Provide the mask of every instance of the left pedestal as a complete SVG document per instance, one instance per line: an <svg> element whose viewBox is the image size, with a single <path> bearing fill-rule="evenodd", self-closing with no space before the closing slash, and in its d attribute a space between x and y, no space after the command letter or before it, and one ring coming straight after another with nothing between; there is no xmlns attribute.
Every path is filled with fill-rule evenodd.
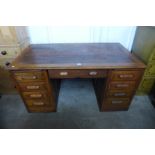
<svg viewBox="0 0 155 155"><path fill-rule="evenodd" d="M46 70L32 70L28 71L10 71L13 79L14 79L16 86L24 102L26 107L29 112L55 112L56 110L56 96L54 90L54 86L49 80L48 75Z"/></svg>

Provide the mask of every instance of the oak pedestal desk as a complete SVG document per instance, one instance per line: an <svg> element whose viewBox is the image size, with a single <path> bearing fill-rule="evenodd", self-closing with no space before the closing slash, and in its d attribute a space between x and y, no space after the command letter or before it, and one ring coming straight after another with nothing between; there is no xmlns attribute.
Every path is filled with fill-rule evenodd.
<svg viewBox="0 0 155 155"><path fill-rule="evenodd" d="M32 44L21 53L12 63L9 68L12 77L15 82L17 90L18 90L29 112L55 112L57 108L57 102L61 81L62 79L67 78L89 78L92 80L100 111L128 110L130 104L133 97L138 86L146 66L119 43L68 43L62 44L58 44Z"/></svg>

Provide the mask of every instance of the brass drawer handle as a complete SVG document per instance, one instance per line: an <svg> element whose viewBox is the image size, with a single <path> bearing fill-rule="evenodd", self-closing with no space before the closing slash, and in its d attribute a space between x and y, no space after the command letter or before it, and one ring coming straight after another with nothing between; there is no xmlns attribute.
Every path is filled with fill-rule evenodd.
<svg viewBox="0 0 155 155"><path fill-rule="evenodd" d="M37 77L35 76L20 76L22 77L18 77L22 80L26 80L37 79Z"/></svg>
<svg viewBox="0 0 155 155"><path fill-rule="evenodd" d="M118 77L123 78L133 78L133 75L131 74L124 74L123 76L123 74Z"/></svg>
<svg viewBox="0 0 155 155"><path fill-rule="evenodd" d="M33 76L32 79L37 79L37 77L35 76Z"/></svg>
<svg viewBox="0 0 155 155"><path fill-rule="evenodd" d="M39 89L41 87L39 86L26 86L26 88L31 90L34 89Z"/></svg>
<svg viewBox="0 0 155 155"><path fill-rule="evenodd" d="M62 76L64 76L68 75L68 72L60 72L61 77Z"/></svg>
<svg viewBox="0 0 155 155"><path fill-rule="evenodd" d="M115 97L120 96L126 96L126 93L114 93L114 96L117 96Z"/></svg>
<svg viewBox="0 0 155 155"><path fill-rule="evenodd" d="M41 98L42 96L42 94L31 94L30 97L33 98Z"/></svg>
<svg viewBox="0 0 155 155"><path fill-rule="evenodd" d="M89 75L97 75L97 72L96 71L93 71L89 72Z"/></svg>
<svg viewBox="0 0 155 155"><path fill-rule="evenodd" d="M36 102L33 102L33 105L44 105L44 102L40 102L42 101L38 102L40 101Z"/></svg>
<svg viewBox="0 0 155 155"><path fill-rule="evenodd" d="M126 84L117 84L116 86L117 88L128 87L130 85Z"/></svg>
<svg viewBox="0 0 155 155"><path fill-rule="evenodd" d="M118 104L123 103L123 101L119 101L121 100L117 101L112 101L112 104Z"/></svg>

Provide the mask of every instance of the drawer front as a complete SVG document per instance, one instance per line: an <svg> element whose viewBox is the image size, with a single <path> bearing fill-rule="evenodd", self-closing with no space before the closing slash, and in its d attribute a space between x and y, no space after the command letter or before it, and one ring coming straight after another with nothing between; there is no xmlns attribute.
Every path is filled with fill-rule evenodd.
<svg viewBox="0 0 155 155"><path fill-rule="evenodd" d="M64 70L60 69L62 70L50 70L48 71L50 79L51 78L93 78L102 77L106 77L107 75L107 71L105 70Z"/></svg>
<svg viewBox="0 0 155 155"><path fill-rule="evenodd" d="M139 79L141 75L141 71L112 71L111 75L111 79L114 80L135 80Z"/></svg>
<svg viewBox="0 0 155 155"><path fill-rule="evenodd" d="M47 98L47 94L48 93L44 92L38 91L40 92L24 92L22 93L24 98L27 99L35 99L33 100L38 99L42 99L46 100Z"/></svg>
<svg viewBox="0 0 155 155"><path fill-rule="evenodd" d="M44 81L45 80L45 76L44 72L39 71L41 72L35 71L33 72L15 72L14 74L14 78L19 82L26 82L33 81L31 82L38 81Z"/></svg>
<svg viewBox="0 0 155 155"><path fill-rule="evenodd" d="M145 72L145 76L155 76L155 64L149 64L146 69Z"/></svg>
<svg viewBox="0 0 155 155"><path fill-rule="evenodd" d="M20 89L23 91L42 91L47 90L46 85L46 84L42 82L38 83L40 82L37 82L33 83L25 83L27 84L23 83L19 83Z"/></svg>
<svg viewBox="0 0 155 155"><path fill-rule="evenodd" d="M129 109L129 105L119 105L121 106L116 105L104 104L103 103L101 110L102 111L124 111L125 109L125 111Z"/></svg>
<svg viewBox="0 0 155 155"><path fill-rule="evenodd" d="M130 102L129 98L112 98L110 99L106 99L104 103L103 104L117 106L127 106L131 103Z"/></svg>
<svg viewBox="0 0 155 155"><path fill-rule="evenodd" d="M6 58L10 57L15 58L20 54L20 48L18 47L10 47L12 48L5 47L1 48L3 47L0 47L0 58Z"/></svg>
<svg viewBox="0 0 155 155"><path fill-rule="evenodd" d="M107 97L119 98L120 97L131 97L133 93L132 92L120 90L121 91L116 90L118 91L113 91L109 90L107 93Z"/></svg>
<svg viewBox="0 0 155 155"><path fill-rule="evenodd" d="M125 81L123 82L110 82L109 87L109 89L114 90L134 90L136 85L136 82L134 81Z"/></svg>
<svg viewBox="0 0 155 155"><path fill-rule="evenodd" d="M28 100L26 100L26 104L29 106L40 107L49 106L50 105L48 101L43 99L36 100L32 99ZM52 105L51 104L51 106L52 106Z"/></svg>

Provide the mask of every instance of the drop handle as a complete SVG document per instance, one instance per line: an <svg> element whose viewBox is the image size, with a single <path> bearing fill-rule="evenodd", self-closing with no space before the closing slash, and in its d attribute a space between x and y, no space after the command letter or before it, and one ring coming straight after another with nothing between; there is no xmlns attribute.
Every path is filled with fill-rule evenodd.
<svg viewBox="0 0 155 155"><path fill-rule="evenodd" d="M117 97L118 96L126 96L126 93L116 93L113 95Z"/></svg>
<svg viewBox="0 0 155 155"><path fill-rule="evenodd" d="M123 78L133 78L133 75L131 74L123 74L125 75L121 75L118 77Z"/></svg>
<svg viewBox="0 0 155 155"><path fill-rule="evenodd" d="M124 87L128 87L130 85L126 84L117 84L116 87L119 88Z"/></svg>
<svg viewBox="0 0 155 155"><path fill-rule="evenodd" d="M35 76L20 76L21 81L22 79L25 80L23 79L27 80L36 79L38 78Z"/></svg>
<svg viewBox="0 0 155 155"><path fill-rule="evenodd" d="M39 106L44 105L44 102L32 102L34 103L32 104L37 106L38 105Z"/></svg>
<svg viewBox="0 0 155 155"><path fill-rule="evenodd" d="M116 101L115 102L113 99L112 104L120 104L124 102L120 100Z"/></svg>
<svg viewBox="0 0 155 155"><path fill-rule="evenodd" d="M89 72L89 75L97 75L97 72L96 71L93 71Z"/></svg>
<svg viewBox="0 0 155 155"><path fill-rule="evenodd" d="M36 76L32 76L32 79L36 79L37 77Z"/></svg>
<svg viewBox="0 0 155 155"><path fill-rule="evenodd" d="M8 53L5 51L1 51L2 56L3 55L6 55Z"/></svg>
<svg viewBox="0 0 155 155"><path fill-rule="evenodd" d="M28 86L25 88L30 89L39 89L39 86Z"/></svg>
<svg viewBox="0 0 155 155"><path fill-rule="evenodd" d="M42 94L31 94L30 97L33 98L41 98L42 96Z"/></svg>
<svg viewBox="0 0 155 155"><path fill-rule="evenodd" d="M68 72L60 72L61 77L62 76L64 76L68 75Z"/></svg>

